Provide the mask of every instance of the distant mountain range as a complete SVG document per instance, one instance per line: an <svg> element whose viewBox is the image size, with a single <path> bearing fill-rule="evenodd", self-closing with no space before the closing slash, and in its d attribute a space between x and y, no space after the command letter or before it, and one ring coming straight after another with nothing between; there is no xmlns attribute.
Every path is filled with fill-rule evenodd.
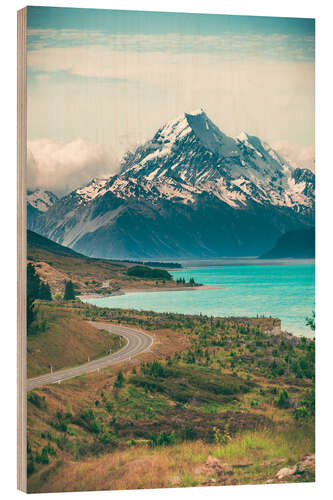
<svg viewBox="0 0 333 500"><path fill-rule="evenodd" d="M287 258L315 258L315 229L312 228L307 230L300 230L290 231L284 234L277 240L276 245L272 249L261 256L262 259Z"/></svg>
<svg viewBox="0 0 333 500"><path fill-rule="evenodd" d="M59 200L48 192L28 195L28 228L57 242L90 256L115 259L157 259L213 258L227 256L251 256L260 255L272 248L280 235L291 230L306 229L314 226L315 176L310 170L291 167L280 155L264 142L243 132L235 138L225 135L207 116L203 110L185 114L161 127L151 139L123 157L120 173L107 179L94 179L87 185L77 189Z"/></svg>
<svg viewBox="0 0 333 500"><path fill-rule="evenodd" d="M35 221L41 213L46 212L57 200L58 202L58 197L53 193L49 191L45 191L38 189L34 190L27 191L27 212L28 226L30 229L34 229Z"/></svg>

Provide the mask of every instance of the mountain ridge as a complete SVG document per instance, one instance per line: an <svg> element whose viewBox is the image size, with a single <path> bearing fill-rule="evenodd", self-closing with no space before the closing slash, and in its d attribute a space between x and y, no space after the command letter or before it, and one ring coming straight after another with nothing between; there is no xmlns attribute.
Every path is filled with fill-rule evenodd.
<svg viewBox="0 0 333 500"><path fill-rule="evenodd" d="M263 259L296 258L315 258L315 228L311 228L307 230L297 230L284 233L276 242L275 246L259 258Z"/></svg>
<svg viewBox="0 0 333 500"><path fill-rule="evenodd" d="M91 256L106 258L171 258L259 255L270 249L278 236L289 230L311 227L314 223L314 201L315 179L313 172L303 169L294 169L275 151L267 144L256 137L243 132L236 138L228 137L209 119L204 111L200 110L193 113L186 113L160 127L151 139L125 155L121 163L121 172L106 179L94 179L86 185L71 192L38 216L32 229L57 242Z"/></svg>

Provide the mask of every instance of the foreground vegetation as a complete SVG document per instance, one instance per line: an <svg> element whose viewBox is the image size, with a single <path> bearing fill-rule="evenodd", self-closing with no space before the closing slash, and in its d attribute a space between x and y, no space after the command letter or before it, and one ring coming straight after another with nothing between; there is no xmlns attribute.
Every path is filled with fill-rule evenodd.
<svg viewBox="0 0 333 500"><path fill-rule="evenodd" d="M204 485L224 485L261 484L277 482L276 474L283 466L293 464L313 450L313 426L296 427L295 425L286 425L280 430L247 431L231 438L227 444L206 443L200 440L184 442L177 444L155 448L140 445L95 457L90 457L82 461L73 460L64 464L60 461L55 463L50 473L44 473L44 483L39 490L41 475L30 480L31 491L50 492L71 491L110 490L176 487L190 487ZM306 469L301 475L287 478L284 482L301 482L314 480L314 472ZM217 466L216 461L223 465Z"/></svg>
<svg viewBox="0 0 333 500"><path fill-rule="evenodd" d="M54 371L78 365L107 355L111 349L113 353L122 348L126 343L123 337L111 334L103 330L98 330L80 317L73 308L40 301L34 307L35 317L29 328L30 333L27 338L27 374L28 378L44 374L50 371L51 367Z"/></svg>
<svg viewBox="0 0 333 500"><path fill-rule="evenodd" d="M89 375L32 391L28 395L28 458L29 492L192 486L204 484L239 484L288 481L314 481L314 469L306 469L280 480L275 475L283 467L295 465L305 456L314 452L314 340L276 333L281 322L272 318L226 318L99 308L73 301L61 304L49 304L47 314L73 314L81 324L90 319L138 326L154 336L155 341L150 351L120 365Z"/></svg>

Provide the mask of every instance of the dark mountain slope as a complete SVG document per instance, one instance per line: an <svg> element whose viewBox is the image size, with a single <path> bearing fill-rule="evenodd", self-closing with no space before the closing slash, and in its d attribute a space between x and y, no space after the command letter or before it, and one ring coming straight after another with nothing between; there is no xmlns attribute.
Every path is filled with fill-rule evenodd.
<svg viewBox="0 0 333 500"><path fill-rule="evenodd" d="M27 230L27 243L28 249L32 248L46 251L57 255L66 256L81 258L85 258L85 256L71 249L61 245L57 243L30 230Z"/></svg>
<svg viewBox="0 0 333 500"><path fill-rule="evenodd" d="M261 256L262 259L285 258L315 258L315 229L312 228L308 230L302 230L290 231L282 235L277 241L275 247Z"/></svg>

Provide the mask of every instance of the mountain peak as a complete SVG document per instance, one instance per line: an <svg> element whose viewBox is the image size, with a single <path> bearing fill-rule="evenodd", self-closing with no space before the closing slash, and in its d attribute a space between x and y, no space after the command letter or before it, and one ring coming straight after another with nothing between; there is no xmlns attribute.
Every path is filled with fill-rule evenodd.
<svg viewBox="0 0 333 500"><path fill-rule="evenodd" d="M184 113L186 117L187 115L191 116L201 115L203 114L205 115L206 114L204 110L202 109L204 108L200 108L196 109L190 112Z"/></svg>
<svg viewBox="0 0 333 500"><path fill-rule="evenodd" d="M257 137L244 132L234 138L223 133L209 118L203 110L199 109L182 115L162 126L152 138L126 154L122 160L120 173L107 179L95 178L87 185L76 190L43 213L28 206L29 228L89 255L118 258L121 254L127 258L140 256L194 255L249 255L261 254L275 243L277 233L314 224L314 173L300 169L292 170L285 161L267 144ZM39 195L35 195L43 211L43 205ZM203 238L192 237L199 233Z"/></svg>
<svg viewBox="0 0 333 500"><path fill-rule="evenodd" d="M162 140L162 142L171 143L188 135L193 129L193 125L195 121L198 124L201 121L203 124L208 118L206 114L202 108L199 108L190 112L185 112L176 118L168 122L159 129L153 140Z"/></svg>

